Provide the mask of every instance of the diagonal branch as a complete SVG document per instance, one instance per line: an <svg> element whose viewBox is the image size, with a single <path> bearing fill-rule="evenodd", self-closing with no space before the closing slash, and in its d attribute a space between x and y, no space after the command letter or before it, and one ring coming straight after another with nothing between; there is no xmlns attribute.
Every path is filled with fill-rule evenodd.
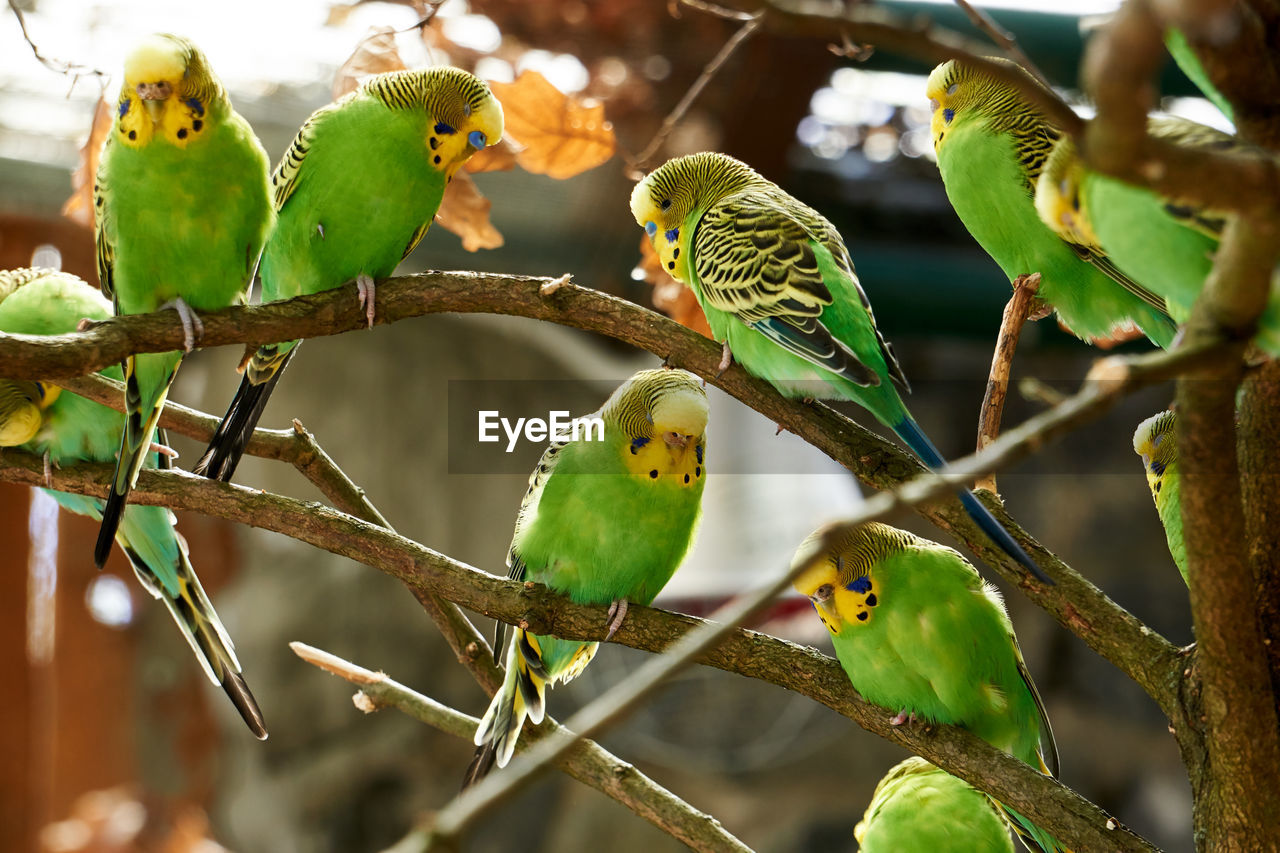
<svg viewBox="0 0 1280 853"><path fill-rule="evenodd" d="M526 624L534 633L552 633L571 639L602 640L605 607L576 605L542 587L493 577L384 529L320 506L175 471L144 470L132 495L140 502L196 511L271 530L379 569L418 589L426 589L475 611ZM1063 836L1085 840L1084 848L1150 852L1153 848L1127 830L1102 829L1119 826L1114 820L1072 792L964 730L948 727L892 726L888 711L860 700L837 662L811 650L754 632L734 628L719 646L706 652L704 663L775 683L828 705L869 731L898 743L986 790ZM661 653L709 622L634 605L614 640L638 648ZM959 480L1007 459L989 451L986 459L947 476L927 475L904 486L900 493L874 496L872 508L923 500L947 487L947 480ZM53 472L56 489L104 496L114 469L104 464L83 464ZM7 451L0 455L0 480L44 485L43 461L28 453ZM1011 442L1012 431L1000 441Z"/></svg>
<svg viewBox="0 0 1280 853"><path fill-rule="evenodd" d="M1046 88L1052 88L1050 81L1023 50L1012 33L1005 29L987 12L974 6L967 0L955 0L956 4L977 28L986 34L1014 60L1029 72Z"/></svg>
<svg viewBox="0 0 1280 853"><path fill-rule="evenodd" d="M749 848L721 826L719 821L684 802L631 765L614 756L591 741L583 741L556 765L569 776L625 804L639 815L695 850L750 852ZM352 697L356 707L368 714L389 706L440 730L469 741L477 728L479 720L441 704L402 685L382 673L370 671L323 651L299 642L292 642L289 647L303 660L356 685L361 689ZM552 720L549 724L526 732L516 746L517 752L522 752L550 732L562 731ZM402 843L412 845L414 835Z"/></svg>
<svg viewBox="0 0 1280 853"><path fill-rule="evenodd" d="M440 272L389 279L379 284L378 324L438 312L484 312L523 316L602 333L663 357L668 363L693 371L811 444L875 489L887 489L924 470L914 457L824 405L782 399L772 387L734 365L720 375L721 349L708 339L652 311L590 289L562 283L545 296L542 288L557 279L460 272ZM1051 590L1027 581L1021 568L983 536L954 498L916 508L925 517L953 535L1098 652L1136 680L1173 717L1174 689L1168 674L1177 669L1173 647L1036 542L1010 519L992 496L984 496L988 506L1058 584ZM76 334L47 337L0 334L0 360L12 378L38 378L79 373L116 362L132 351L163 351L180 345L183 330L171 311L154 314L118 317ZM328 335L365 327L365 319L351 287L264 306L233 308L204 316L206 345L258 343ZM1172 377L1205 352L1120 361L1128 381L1085 391L1093 396L1058 429L1069 429L1104 411L1119 394ZM1028 452L1049 436L1034 434L1022 452Z"/></svg>

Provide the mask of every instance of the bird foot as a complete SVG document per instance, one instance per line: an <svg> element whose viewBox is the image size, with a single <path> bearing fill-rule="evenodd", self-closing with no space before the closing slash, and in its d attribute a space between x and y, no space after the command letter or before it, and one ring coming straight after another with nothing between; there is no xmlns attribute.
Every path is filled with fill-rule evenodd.
<svg viewBox="0 0 1280 853"><path fill-rule="evenodd" d="M198 340L204 336L204 325L196 313L182 298L178 297L161 305L157 310L173 309L178 313L184 331L184 351L190 353Z"/></svg>
<svg viewBox="0 0 1280 853"><path fill-rule="evenodd" d="M782 434L787 429L780 423L776 424L775 436Z"/></svg>
<svg viewBox="0 0 1280 853"><path fill-rule="evenodd" d="M732 365L733 357L729 342L727 340L722 343L722 355L718 366L718 370L715 379L719 379L728 369Z"/></svg>
<svg viewBox="0 0 1280 853"><path fill-rule="evenodd" d="M87 317L79 319L75 331L80 332L88 330L98 325L100 321L95 321Z"/></svg>
<svg viewBox="0 0 1280 853"><path fill-rule="evenodd" d="M622 625L628 610L628 603L626 599L618 599L611 602L607 615L607 619L608 629L604 639L605 642L609 642Z"/></svg>
<svg viewBox="0 0 1280 853"><path fill-rule="evenodd" d="M47 450L43 455L43 473L46 488L53 489L52 472L54 467L59 467L53 461L49 452Z"/></svg>
<svg viewBox="0 0 1280 853"><path fill-rule="evenodd" d="M368 328L372 327L374 323L375 311L375 298L376 288L374 280L365 273L360 273L356 279L360 307L364 309Z"/></svg>
<svg viewBox="0 0 1280 853"><path fill-rule="evenodd" d="M149 452L154 452L171 459L177 459L179 456L178 452L174 449L158 442L150 442Z"/></svg>
<svg viewBox="0 0 1280 853"><path fill-rule="evenodd" d="M900 726L908 722L916 723L916 714L904 709L889 719L889 724L893 726Z"/></svg>

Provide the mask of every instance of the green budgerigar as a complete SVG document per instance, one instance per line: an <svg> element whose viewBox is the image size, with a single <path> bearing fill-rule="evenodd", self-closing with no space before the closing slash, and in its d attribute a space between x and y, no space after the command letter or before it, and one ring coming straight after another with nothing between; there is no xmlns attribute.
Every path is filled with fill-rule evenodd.
<svg viewBox="0 0 1280 853"><path fill-rule="evenodd" d="M1133 438L1133 450L1141 457L1146 473L1148 485L1153 497L1159 517L1164 528L1170 553L1185 583L1188 579L1186 552L1183 537L1180 496L1180 473L1175 431L1176 417L1174 410L1165 410L1139 423Z"/></svg>
<svg viewBox="0 0 1280 853"><path fill-rule="evenodd" d="M243 677L231 640L206 596L190 562L186 542L176 530L174 515L167 508L139 505L125 506L115 536L144 588L154 597L163 600L208 677L222 687L256 737L268 736L263 716ZM0 446L18 446L45 457L48 465L69 466L81 461L111 462L124 430L124 416L114 410L47 383L0 379ZM98 291L73 275L42 269L22 269L0 273L0 332L45 335L71 333L83 317L97 322L109 318L111 306ZM102 518L103 501L83 495L49 491L58 503L69 510L96 519ZM101 372L119 381L122 374L117 366ZM150 453L143 464L156 467L159 455Z"/></svg>
<svg viewBox="0 0 1280 853"><path fill-rule="evenodd" d="M1152 341L1162 347L1170 345L1177 328L1167 315L1163 299L1125 275L1106 256L1085 246L1061 239L1040 222L1034 206L1035 189L1046 158L1061 132L1019 89L956 59L937 66L928 78L927 91L932 111L932 135L939 169L951 205L970 233L1013 282L1018 276L1041 273L1038 295L1054 308L1065 327L1086 341L1110 339L1134 324ZM1008 62L1009 67L1025 75L1030 84L1040 85L1017 66Z"/></svg>
<svg viewBox="0 0 1280 853"><path fill-rule="evenodd" d="M1119 268L1166 299L1172 318L1184 323L1211 270L1227 215L1159 194L1089 170L1080 158L1072 140L1065 136L1058 140L1045 164L1036 195L1036 208L1044 223L1065 237L1104 250ZM1148 128L1150 135L1191 148L1244 153L1261 153L1258 149L1220 131L1183 118L1168 116L1149 119ZM1273 355L1280 355L1280 276L1273 276L1272 295L1259 321L1256 343Z"/></svg>
<svg viewBox="0 0 1280 853"><path fill-rule="evenodd" d="M95 182L95 230L98 270L103 292L113 299L116 314L140 314L174 307L182 320L189 352L202 329L196 312L219 310L244 301L272 220L268 191L268 159L247 122L237 114L203 53L187 39L163 34L146 38L127 58L113 129L106 140ZM125 364L127 418L115 474L94 553L100 567L110 550L129 493L151 445L158 416L184 353L173 352L130 355Z"/></svg>
<svg viewBox="0 0 1280 853"><path fill-rule="evenodd" d="M632 215L647 233L669 273L692 288L716 339L725 345L725 368L731 353L749 373L767 380L786 397L852 400L890 427L927 466L938 468L947 463L909 413L898 392L910 388L889 344L881 335L843 239L829 221L738 160L722 154L704 153L671 160L638 183L631 197ZM1010 534L969 491L958 494L967 513L994 542L1040 580L1051 583Z"/></svg>
<svg viewBox="0 0 1280 853"><path fill-rule="evenodd" d="M1000 749L1048 774L1058 775L1057 750L1044 706L1026 667L1010 621L997 591L955 550L881 523L867 523L848 531L794 581L795 588L809 599L833 638L835 652L856 690L868 701L896 711L893 722L899 725L912 717L964 727ZM1011 809L1001 806L1016 832L1048 851L1065 850L1057 841ZM809 561L823 541L825 529L811 534L797 550L794 566Z"/></svg>
<svg viewBox="0 0 1280 853"><path fill-rule="evenodd" d="M916 756L894 766L879 783L863 818L854 831L861 853L1014 853L1008 826L989 798L962 780Z"/></svg>
<svg viewBox="0 0 1280 853"><path fill-rule="evenodd" d="M263 303L331 290L354 280L370 327L375 317L375 279L388 277L425 236L441 203L445 188L459 167L477 151L498 142L503 134L503 109L484 82L469 73L449 66L374 75L355 91L316 111L303 125L271 177L278 222L264 250L261 265ZM241 384L195 472L229 482L274 387L300 341L262 345L249 360Z"/></svg>
<svg viewBox="0 0 1280 853"><path fill-rule="evenodd" d="M639 371L616 390L593 416L603 422L603 432L587 423L564 440L553 440L536 466L520 508L507 560L511 579L540 582L582 604L612 604L609 636L620 626L628 602L649 605L683 561L692 543L700 513L704 485L708 399L698 377L682 370L658 369ZM597 644L538 635L516 628L507 652L506 677L474 734L478 750L466 777L469 785L489 771L494 761L501 767L508 763L526 716L536 724L544 718L546 686L575 678L596 654Z"/></svg>

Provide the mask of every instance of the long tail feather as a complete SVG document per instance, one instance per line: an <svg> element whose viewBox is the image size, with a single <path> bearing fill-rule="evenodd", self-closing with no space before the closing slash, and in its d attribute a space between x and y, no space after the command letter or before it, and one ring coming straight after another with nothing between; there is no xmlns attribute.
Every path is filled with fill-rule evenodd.
<svg viewBox="0 0 1280 853"><path fill-rule="evenodd" d="M150 446L151 438L172 382L182 358L181 353L131 355L124 364L126 383L125 401L126 420L111 489L108 495L94 552L95 565L102 569L110 552L129 493L135 484ZM138 370L140 364L146 368L148 383L159 387L151 403L144 401Z"/></svg>
<svg viewBox="0 0 1280 853"><path fill-rule="evenodd" d="M1070 849L1013 809L993 798L989 798L1003 816L1019 841L1031 853L1073 853Z"/></svg>
<svg viewBox="0 0 1280 853"><path fill-rule="evenodd" d="M252 358L238 389L206 450L194 468L194 473L226 482L230 481L275 386L297 349L295 345L281 353L282 345L274 344L259 348Z"/></svg>
<svg viewBox="0 0 1280 853"><path fill-rule="evenodd" d="M968 515L991 540L1041 582L1050 585L1055 584L1038 566L1021 546L980 501L967 489L958 489L958 496ZM912 418L905 416L902 420L892 426L893 430L924 463L931 468L940 469L948 463Z"/></svg>
<svg viewBox="0 0 1280 853"><path fill-rule="evenodd" d="M263 741L268 735L263 713L244 679L231 639L204 591L190 563L185 541L176 532L177 558L172 567L176 580L176 595L157 575L148 564L140 551L122 537L121 543L140 582L155 597L163 601L204 671L212 682L221 686L255 737Z"/></svg>

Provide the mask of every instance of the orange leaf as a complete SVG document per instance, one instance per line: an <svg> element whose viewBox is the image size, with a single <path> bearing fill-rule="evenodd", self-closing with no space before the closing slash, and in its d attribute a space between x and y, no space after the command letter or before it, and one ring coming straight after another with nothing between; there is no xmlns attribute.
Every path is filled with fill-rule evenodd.
<svg viewBox="0 0 1280 853"><path fill-rule="evenodd" d="M661 260L647 237L641 237L641 259L637 268L644 273L644 280L654 287L652 301L655 307L681 324L709 338L714 338L703 312L692 290L669 275L662 265Z"/></svg>
<svg viewBox="0 0 1280 853"><path fill-rule="evenodd" d="M471 252L501 247L504 243L503 236L492 224L489 218L492 202L483 196L474 182L465 172L458 171L446 188L436 218L438 224L461 237L464 249Z"/></svg>
<svg viewBox="0 0 1280 853"><path fill-rule="evenodd" d="M73 192L64 204L61 211L62 215L76 223L90 229L94 228L94 185L102 148L113 125L112 106L103 96L96 105L89 136L80 150L80 163L72 176Z"/></svg>
<svg viewBox="0 0 1280 853"><path fill-rule="evenodd" d="M332 92L335 100L348 93L355 90L366 77L381 73L402 70L407 67L399 55L395 40L395 31L388 27L371 28L370 34L361 40L352 54L337 71Z"/></svg>
<svg viewBox="0 0 1280 853"><path fill-rule="evenodd" d="M598 103L589 106L583 101L564 95L536 71L524 71L514 83L489 83L504 108L506 132L525 147L515 159L526 170L559 179L566 179L606 162L616 152L616 143L611 124L605 120L603 105Z"/></svg>
<svg viewBox="0 0 1280 853"><path fill-rule="evenodd" d="M502 140L477 152L468 159L464 166L467 172L476 173L495 171L507 171L513 169L516 164L518 155L523 148L505 135Z"/></svg>

